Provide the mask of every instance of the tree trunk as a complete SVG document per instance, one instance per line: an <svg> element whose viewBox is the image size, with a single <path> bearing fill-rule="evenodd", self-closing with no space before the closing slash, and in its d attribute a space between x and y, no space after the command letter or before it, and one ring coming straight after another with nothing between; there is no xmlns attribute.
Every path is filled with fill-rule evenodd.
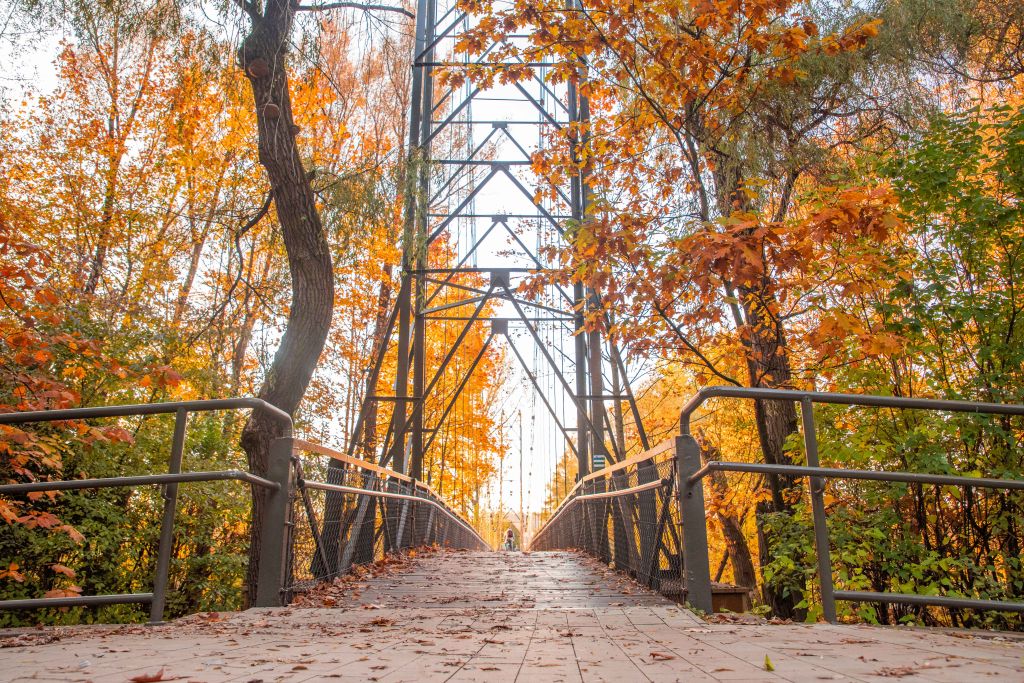
<svg viewBox="0 0 1024 683"><path fill-rule="evenodd" d="M326 341L332 319L334 291L331 253L317 209L309 177L301 163L288 90L286 58L295 5L286 0L268 0L262 15L248 2L241 0L252 21L251 30L239 47L238 58L251 84L257 116L259 158L268 175L289 264L292 294L286 329L258 396L290 414L294 414L306 390ZM243 430L242 442L251 470L260 477L266 473L271 442L284 434L284 426L265 412L257 410L252 413ZM246 584L249 596L254 596L260 556L260 528L265 502L265 490L253 488L249 559Z"/></svg>
<svg viewBox="0 0 1024 683"><path fill-rule="evenodd" d="M726 549L723 565L726 558L731 562L733 569L733 578L736 585L753 589L757 586L756 575L748 542L742 531L742 520L746 513L739 515L721 511L721 506L716 506L718 510L716 517L722 528ZM728 490L728 481L724 472L716 471L711 474L709 481L711 490L716 497L725 496ZM703 463L715 460L722 460L721 455L717 447L707 443L701 434L698 438Z"/></svg>
<svg viewBox="0 0 1024 683"><path fill-rule="evenodd" d="M392 291L392 285L391 276L392 268L391 264L385 264L378 297L376 316L373 335L373 347L370 356L371 365L375 361L378 355L386 352L387 342L385 334ZM362 443L363 457L372 461L376 449L378 406L376 401L370 401L364 423ZM367 386L368 394L376 393L376 386Z"/></svg>
<svg viewBox="0 0 1024 683"><path fill-rule="evenodd" d="M750 387L789 388L793 380L782 321L771 312L780 310L771 288L769 276L765 272L758 281L740 284L736 287L745 318L746 326L738 330L746 352ZM785 441L798 431L796 409L791 401L755 401L755 418L761 450L766 464L793 464L785 450ZM718 208L723 217L738 211L749 211L749 201L743 190L743 171L733 158L723 154L717 159L714 173ZM771 561L773 539L766 533L762 519L765 514L793 511L784 492L799 485L791 478L767 475L772 500L757 505L757 528L762 569ZM776 615L782 618L799 618L795 606L802 598L800 591L790 587L789 595L783 595L783 587L764 585L764 598Z"/></svg>

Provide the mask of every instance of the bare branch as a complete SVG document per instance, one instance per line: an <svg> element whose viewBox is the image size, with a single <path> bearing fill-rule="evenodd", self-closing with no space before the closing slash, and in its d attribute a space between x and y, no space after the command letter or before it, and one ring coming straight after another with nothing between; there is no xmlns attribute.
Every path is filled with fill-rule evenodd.
<svg viewBox="0 0 1024 683"><path fill-rule="evenodd" d="M250 18L253 22L257 22L263 18L258 8L255 3L248 0L234 0L235 4L239 6Z"/></svg>
<svg viewBox="0 0 1024 683"><path fill-rule="evenodd" d="M403 7L360 3L354 2L340 1L342 2L330 2L322 4L305 6L301 5L296 5L296 11L321 11L342 8L348 8L357 9L365 11L376 11L393 12L401 14L410 18L415 19L415 14Z"/></svg>

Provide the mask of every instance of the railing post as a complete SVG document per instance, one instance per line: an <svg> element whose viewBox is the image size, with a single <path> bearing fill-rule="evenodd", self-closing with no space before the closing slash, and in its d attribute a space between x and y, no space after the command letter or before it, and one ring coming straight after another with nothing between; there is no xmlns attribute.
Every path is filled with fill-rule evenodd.
<svg viewBox="0 0 1024 683"><path fill-rule="evenodd" d="M404 499L399 502L400 511L396 537L395 550L399 551L404 547L403 543L405 539L405 531L410 505L410 501ZM409 495L415 495L416 489L416 480L412 479L409 485L408 491L404 491L402 485L398 483L398 489L399 493L406 493Z"/></svg>
<svg viewBox="0 0 1024 683"><path fill-rule="evenodd" d="M164 506L153 587L153 598L150 608L149 623L162 623L165 605L170 562L173 543L173 531L175 519L178 483L168 483L163 488ZM168 472L173 475L181 472L188 413L183 407L175 411L175 423Z"/></svg>
<svg viewBox="0 0 1024 683"><path fill-rule="evenodd" d="M830 551L830 544L823 495L825 480L820 477L810 477L810 494L817 560L824 619L830 623L837 621ZM813 414L813 403L811 397L803 397L801 401L801 412L805 450L806 464L810 467L820 467L816 429Z"/></svg>
<svg viewBox="0 0 1024 683"><path fill-rule="evenodd" d="M704 497L702 479L690 484L689 478L701 468L700 448L692 435L685 434L676 437L675 449L676 453L680 516L682 525L683 579L688 601L693 607L708 613L713 611Z"/></svg>
<svg viewBox="0 0 1024 683"><path fill-rule="evenodd" d="M286 575L289 528L288 523L292 475L291 460L293 447L292 438L279 438L272 441L266 478L280 485L278 490L268 490L261 528L257 593L254 607L274 607L283 605L284 584Z"/></svg>

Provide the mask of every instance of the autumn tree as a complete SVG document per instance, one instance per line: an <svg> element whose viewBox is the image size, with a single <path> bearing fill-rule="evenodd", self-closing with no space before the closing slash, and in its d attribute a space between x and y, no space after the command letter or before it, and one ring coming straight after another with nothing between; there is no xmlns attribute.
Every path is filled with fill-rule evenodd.
<svg viewBox="0 0 1024 683"><path fill-rule="evenodd" d="M823 170L830 150L853 144L874 130L872 112L888 107L884 93L861 92L872 38L878 36L881 20L855 12L821 14L792 2L728 5L669 1L635 5L593 1L567 7L557 3L504 8L492 3L466 3L466 8L484 18L462 45L478 52L496 40L495 62L517 56L527 63L552 59L549 79L575 82L589 102L591 119L565 128L547 153L534 156L534 169L555 186L580 173L589 189L587 219L571 229L571 246L557 257L567 266L560 279L583 282L600 293L605 312L615 312L617 323L612 331L636 353L675 346L682 361L700 366L702 380L771 387L796 385L787 323L814 287L810 270L821 257L821 245L884 239L892 224L882 217L890 201L882 188L840 194L827 206L797 210L793 201L803 176ZM756 422L764 458L771 463L790 464L786 443L798 424L792 404L758 401ZM762 513L787 511L794 482L768 477L771 496ZM726 372L721 361L725 347L741 352L747 363L741 375ZM768 595L779 614L790 615L795 600L782 598L781 590ZM487 80L484 72L452 71L449 78ZM533 30L526 45L503 36L526 31ZM761 554L770 553L771 540L761 537ZM603 325L603 315L594 315L591 325Z"/></svg>

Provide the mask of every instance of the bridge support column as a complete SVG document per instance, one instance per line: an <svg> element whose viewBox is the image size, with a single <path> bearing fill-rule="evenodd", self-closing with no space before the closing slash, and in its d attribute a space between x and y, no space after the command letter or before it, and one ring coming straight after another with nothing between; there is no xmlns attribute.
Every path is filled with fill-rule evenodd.
<svg viewBox="0 0 1024 683"><path fill-rule="evenodd" d="M676 437L675 448L677 467L680 518L682 526L682 582L689 604L709 614L713 611L703 484L702 479L690 484L688 479L701 468L701 459L699 446L693 436L687 434Z"/></svg>
<svg viewBox="0 0 1024 683"><path fill-rule="evenodd" d="M289 522L292 482L291 460L293 447L292 438L277 438L271 445L266 478L278 484L279 489L269 491L263 518L261 522L259 568L256 599L253 603L255 607L274 607L284 605L285 585L288 576Z"/></svg>

